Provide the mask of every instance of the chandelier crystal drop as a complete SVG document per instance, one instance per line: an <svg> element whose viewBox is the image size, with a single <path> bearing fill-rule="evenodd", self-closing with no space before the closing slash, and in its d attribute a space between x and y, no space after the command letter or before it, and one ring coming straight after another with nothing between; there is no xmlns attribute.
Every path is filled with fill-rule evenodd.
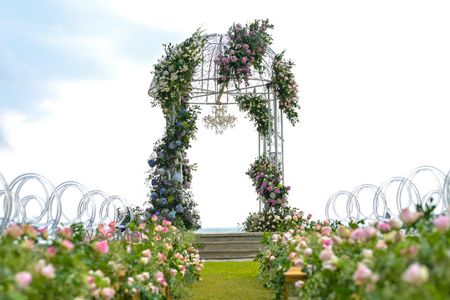
<svg viewBox="0 0 450 300"><path fill-rule="evenodd" d="M215 134L223 134L223 132L229 128L234 128L236 119L236 117L227 113L227 108L221 104L212 106L212 115L208 115L203 118L206 128L215 130Z"/></svg>

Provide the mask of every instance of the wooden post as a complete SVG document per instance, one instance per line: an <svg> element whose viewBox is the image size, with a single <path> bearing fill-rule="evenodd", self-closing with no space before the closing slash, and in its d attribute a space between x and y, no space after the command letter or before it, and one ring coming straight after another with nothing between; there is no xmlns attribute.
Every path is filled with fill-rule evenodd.
<svg viewBox="0 0 450 300"><path fill-rule="evenodd" d="M284 273L284 277L285 281L284 284L284 288L285 300L289 300L289 284L293 283L299 280L305 280L306 278L306 274L301 271L300 267L291 267L288 271Z"/></svg>
<svg viewBox="0 0 450 300"><path fill-rule="evenodd" d="M172 300L170 293L169 286L168 284L165 288L165 292L164 290L165 294L166 300Z"/></svg>

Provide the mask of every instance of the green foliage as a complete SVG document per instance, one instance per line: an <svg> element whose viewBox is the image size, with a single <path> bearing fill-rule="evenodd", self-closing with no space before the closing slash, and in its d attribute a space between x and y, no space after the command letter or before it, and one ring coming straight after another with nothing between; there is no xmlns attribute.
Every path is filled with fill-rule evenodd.
<svg viewBox="0 0 450 300"><path fill-rule="evenodd" d="M268 136L270 131L272 127L272 120L269 109L267 101L261 96L254 93L249 94L245 94L236 96L235 100L238 104L240 111L246 112L249 119L254 122L256 128L259 134L263 136Z"/></svg>

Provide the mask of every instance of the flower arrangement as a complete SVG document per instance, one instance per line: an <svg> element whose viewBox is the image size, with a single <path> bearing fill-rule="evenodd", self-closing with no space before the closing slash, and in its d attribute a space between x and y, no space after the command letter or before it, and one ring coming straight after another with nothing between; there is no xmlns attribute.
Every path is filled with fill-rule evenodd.
<svg viewBox="0 0 450 300"><path fill-rule="evenodd" d="M244 222L239 226L242 230L250 232L272 232L282 230L291 224L287 220L298 221L302 214L296 208L292 208L287 205L287 198L290 187L286 186L282 183L282 175L277 165L273 164L267 157L262 156L254 160L246 174L252 179L252 183L258 195L258 199L264 204L263 210L255 213L250 213Z"/></svg>
<svg viewBox="0 0 450 300"><path fill-rule="evenodd" d="M154 87L150 92L153 99L153 105L160 105L166 120L165 134L162 139L155 144L153 157L148 162L151 169L148 179L150 186L149 201L151 205L149 211L188 229L199 229L199 216L196 210L196 204L192 199L192 195L189 190L192 177L191 172L196 165L189 165L186 152L190 145L190 140L194 138L197 130L196 123L198 112L198 107L188 105L189 94L192 89L191 82L195 67L201 62L201 50L205 42L205 36L198 30L191 38L176 46L169 45L165 46L165 54L155 66Z"/></svg>
<svg viewBox="0 0 450 300"><path fill-rule="evenodd" d="M341 225L337 227L326 223L317 223L313 226L299 226L286 232L267 236L265 242L267 246L259 255L260 273L266 285L276 291L278 300L282 297L284 280L283 275L291 266L300 266L307 275L307 279L296 283L299 299L445 299L450 293L450 262L449 258L450 240L450 219L448 215L434 216L428 208L420 209L416 211L404 210L398 219L392 219L384 223L361 227L357 224Z"/></svg>
<svg viewBox="0 0 450 300"><path fill-rule="evenodd" d="M272 163L267 157L262 156L256 159L254 163L250 167L246 174L249 175L253 182L253 186L255 187L258 197L264 204L265 209L272 208L280 208L285 206L287 202L287 198L290 187L283 185L281 173L276 165Z"/></svg>
<svg viewBox="0 0 450 300"><path fill-rule="evenodd" d="M218 81L223 87L227 86L229 82L233 81L238 90L240 85L243 81L247 86L252 73L252 67L256 70L260 72L264 71L263 58L268 46L272 43L272 36L266 32L274 26L267 20L257 20L244 26L240 24L234 24L229 28L228 33L229 39L224 48L224 53L219 54L215 62L218 67L218 72L219 76Z"/></svg>
<svg viewBox="0 0 450 300"><path fill-rule="evenodd" d="M46 229L38 229L30 225L12 225L5 230L0 242L0 294L8 299L166 299L166 288L175 297L184 294L188 285L199 278L203 263L199 258L198 252L187 238L183 239L180 232L170 221L161 220L155 214L147 224L131 224L132 233L128 236L119 238L120 231L116 231L116 223L100 224L95 232L87 232L80 224L75 224L70 227L60 228L56 234L50 238Z"/></svg>
<svg viewBox="0 0 450 300"><path fill-rule="evenodd" d="M292 227L292 221L296 224L303 219L303 213L298 211L298 209L287 206L278 209L271 208L258 212L250 213L244 222L238 226L242 231L249 232L275 232L284 230L288 228Z"/></svg>
<svg viewBox="0 0 450 300"><path fill-rule="evenodd" d="M284 111L289 121L293 125L299 121L298 114L298 110L300 107L298 103L298 86L295 80L295 77L292 71L294 64L291 60L286 60L284 57L284 50L282 53L275 55L272 66L272 78L269 86L273 88L275 94L278 100L280 110Z"/></svg>
<svg viewBox="0 0 450 300"><path fill-rule="evenodd" d="M270 110L269 110L267 102L263 97L254 93L249 94L245 94L236 96L235 99L239 107L240 111L247 112L247 116L254 122L256 127L259 134L263 136L269 136L269 131L272 127L271 122Z"/></svg>

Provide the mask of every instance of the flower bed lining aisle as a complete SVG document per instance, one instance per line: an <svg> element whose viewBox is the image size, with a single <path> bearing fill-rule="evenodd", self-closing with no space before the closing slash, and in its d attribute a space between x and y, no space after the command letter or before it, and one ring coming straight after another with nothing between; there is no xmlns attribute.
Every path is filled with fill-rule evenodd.
<svg viewBox="0 0 450 300"><path fill-rule="evenodd" d="M129 231L125 237L116 231L116 226L114 222L107 225L100 225L94 233L86 232L81 225L75 224L70 227L59 229L55 236L49 237L47 230L39 230L30 225L13 225L6 229L0 241L0 298L13 300L32 299L134 299L165 299L167 290L173 298L179 298L186 293L187 286L198 280L203 264L199 257L198 252L189 240L189 234L183 234L167 220L160 220L154 215L148 224L130 224Z"/></svg>
<svg viewBox="0 0 450 300"><path fill-rule="evenodd" d="M299 222L289 222L291 228L281 233L266 236L266 249L262 251L258 257L260 264L260 273L265 285L275 291L277 299L282 299L284 290L284 273L292 266L299 266L307 275L307 281L300 280L296 282L298 299L306 300L325 299L374 299L423 299L440 300L449 299L450 291L450 217L446 215L435 215L431 206L417 207L415 211L404 209L398 219L392 219L382 223L368 225L352 223L345 225L334 222L312 222L308 219L299 218Z"/></svg>

